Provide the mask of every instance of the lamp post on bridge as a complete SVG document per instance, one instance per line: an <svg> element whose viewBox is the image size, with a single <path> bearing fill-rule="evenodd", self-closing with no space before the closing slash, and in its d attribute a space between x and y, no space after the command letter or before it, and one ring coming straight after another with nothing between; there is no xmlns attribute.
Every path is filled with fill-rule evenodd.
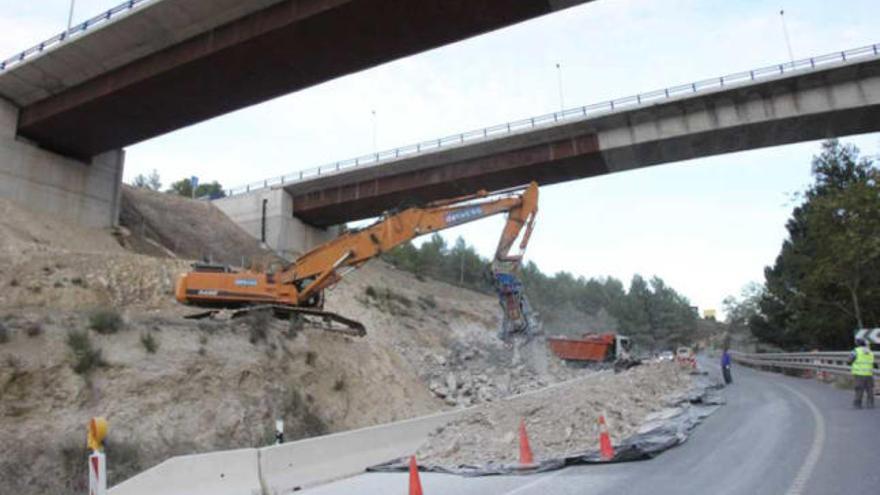
<svg viewBox="0 0 880 495"><path fill-rule="evenodd" d="M564 98L563 91L562 74L561 63L556 63L557 74L558 88L559 96L560 112L563 112L565 108L564 105Z"/></svg>
<svg viewBox="0 0 880 495"><path fill-rule="evenodd" d="M377 153L377 114L375 109L371 110L372 120L372 137L373 153Z"/></svg>
<svg viewBox="0 0 880 495"><path fill-rule="evenodd" d="M787 26L785 18L785 13L784 9L779 11L784 36L788 52L792 65L793 67L795 60L794 56Z"/></svg>
<svg viewBox="0 0 880 495"><path fill-rule="evenodd" d="M67 27L67 31L65 32L69 32L72 26L72 22L74 13L75 4L75 0L71 0L70 5L68 20Z"/></svg>

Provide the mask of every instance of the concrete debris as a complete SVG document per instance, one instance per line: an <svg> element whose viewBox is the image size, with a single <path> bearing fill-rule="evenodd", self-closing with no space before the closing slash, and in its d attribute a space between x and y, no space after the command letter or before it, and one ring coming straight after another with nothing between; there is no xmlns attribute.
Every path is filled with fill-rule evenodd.
<svg viewBox="0 0 880 495"><path fill-rule="evenodd" d="M613 441L618 442L636 433L649 416L681 398L692 386L692 377L672 363L656 363L642 366L617 374L604 370L585 378L551 387L525 396L501 400L478 407L464 416L438 429L418 451L417 456L421 464L452 469L461 465L511 464L517 461L518 446L516 433L520 420L525 420L532 449L538 461L544 458L558 458L596 448L599 440L598 415L605 414Z"/></svg>

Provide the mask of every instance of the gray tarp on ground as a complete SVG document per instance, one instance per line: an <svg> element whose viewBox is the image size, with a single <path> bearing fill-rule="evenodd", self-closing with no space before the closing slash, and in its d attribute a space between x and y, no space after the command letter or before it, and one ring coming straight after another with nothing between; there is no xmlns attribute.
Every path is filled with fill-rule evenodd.
<svg viewBox="0 0 880 495"><path fill-rule="evenodd" d="M460 465L454 468L446 466L419 465L420 471L437 472L467 476L526 474L556 470L568 465L614 462L625 462L650 459L671 448L686 441L690 432L707 417L725 403L720 391L723 385L705 375L699 375L696 380L696 384L688 395L660 412L649 415L637 434L614 446L616 456L610 461L603 461L598 450L586 450L582 453L565 457L544 459L535 465L527 468L516 465L489 464L481 466L471 465ZM402 458L368 468L371 472L391 472L406 471L409 467L409 458Z"/></svg>

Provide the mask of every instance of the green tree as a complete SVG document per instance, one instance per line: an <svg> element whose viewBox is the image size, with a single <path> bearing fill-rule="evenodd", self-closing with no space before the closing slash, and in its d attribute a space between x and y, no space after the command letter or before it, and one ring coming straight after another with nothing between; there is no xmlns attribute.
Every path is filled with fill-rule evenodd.
<svg viewBox="0 0 880 495"><path fill-rule="evenodd" d="M754 317L760 315L760 306L761 300L764 294L764 286L756 282L751 282L742 289L739 297L731 296L726 297L722 303L726 317L725 322L730 332L737 333L743 333L749 331L749 322Z"/></svg>
<svg viewBox="0 0 880 495"><path fill-rule="evenodd" d="M193 197L193 192L191 180L188 178L186 178L172 183L167 191L168 193L175 194L180 196L189 197Z"/></svg>
<svg viewBox="0 0 880 495"><path fill-rule="evenodd" d="M803 194L803 202L795 208L786 226L789 236L784 242L773 266L765 268L765 287L759 303L760 312L749 319L749 327L758 339L786 348L845 348L851 346L852 332L857 327L877 323L880 258L876 239L880 221L877 184L878 174L869 160L859 158L859 149L830 139L823 143L821 153L813 159L814 184Z"/></svg>
<svg viewBox="0 0 880 495"><path fill-rule="evenodd" d="M836 189L814 199L807 214L807 226L811 235L822 240L816 243L812 268L804 280L804 290L811 294L855 320L856 328L864 328L864 301L875 300L878 293L877 270L880 259L880 189L877 184L880 174L872 171L868 176L848 183L845 189ZM845 292L845 298L839 296Z"/></svg>
<svg viewBox="0 0 880 495"><path fill-rule="evenodd" d="M528 261L521 266L519 275L533 309L537 312L547 333L556 334L580 335L587 332L619 331L634 338L641 347L648 349L666 348L683 343L690 343L695 334L697 316L692 311L688 300L666 285L662 279L655 277L649 283L640 276L635 276L627 293L622 282L611 277L589 279L563 271L550 276L542 272L534 262ZM488 293L494 293L490 273L490 261L479 256L475 249L459 237L450 249L441 235L435 234L417 248L411 243L406 243L384 254L383 258L398 268L453 284Z"/></svg>
<svg viewBox="0 0 880 495"><path fill-rule="evenodd" d="M154 168L149 175L147 179L147 186L151 189L155 191L159 191L162 185L158 171Z"/></svg>
<svg viewBox="0 0 880 495"><path fill-rule="evenodd" d="M166 192L186 197L197 197L195 198L207 197L214 199L227 196L221 185L216 181L200 184L196 188L194 196L193 194L192 183L190 178L185 178L171 184L170 188Z"/></svg>
<svg viewBox="0 0 880 495"><path fill-rule="evenodd" d="M137 188L148 189L158 191L161 189L161 184L160 177L157 170L153 169L149 176L144 176L143 174L139 174L132 180L132 185Z"/></svg>

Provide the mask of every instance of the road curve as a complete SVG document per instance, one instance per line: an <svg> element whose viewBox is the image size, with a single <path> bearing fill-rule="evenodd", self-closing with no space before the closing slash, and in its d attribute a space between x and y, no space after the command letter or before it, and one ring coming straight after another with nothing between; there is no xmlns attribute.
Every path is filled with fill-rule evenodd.
<svg viewBox="0 0 880 495"><path fill-rule="evenodd" d="M715 495L826 495L840 493L880 493L880 410L853 410L851 392L813 381L734 367L734 384L726 389L727 404L700 425L685 444L671 450L652 460L632 463L578 466L540 475L468 478L422 472L424 495L451 493L461 495L562 495L566 494L665 495L708 493ZM304 491L310 495L329 495L344 494L375 495L406 492L407 475L403 473L368 473Z"/></svg>

